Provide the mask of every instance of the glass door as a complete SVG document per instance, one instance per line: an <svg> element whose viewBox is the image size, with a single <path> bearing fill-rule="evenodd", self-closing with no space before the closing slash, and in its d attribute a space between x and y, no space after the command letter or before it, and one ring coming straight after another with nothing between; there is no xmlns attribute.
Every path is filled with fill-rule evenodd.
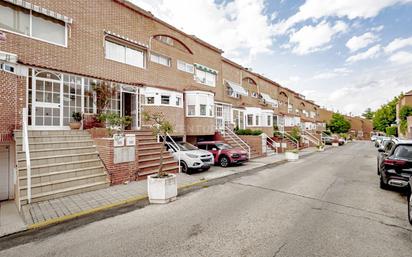
<svg viewBox="0 0 412 257"><path fill-rule="evenodd" d="M33 119L32 125L36 128L43 129L50 129L61 128L63 127L62 98L62 84L61 77L55 74L47 72L41 72L34 76L32 88L33 88L33 103L32 107Z"/></svg>

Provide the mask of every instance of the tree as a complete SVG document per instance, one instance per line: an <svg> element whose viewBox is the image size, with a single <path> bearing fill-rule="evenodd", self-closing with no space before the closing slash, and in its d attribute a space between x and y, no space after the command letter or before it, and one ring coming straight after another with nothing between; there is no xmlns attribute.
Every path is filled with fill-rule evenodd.
<svg viewBox="0 0 412 257"><path fill-rule="evenodd" d="M143 115L143 120L151 124L152 131L155 136L160 136L163 138L161 150L160 155L160 166L159 170L158 175L159 178L166 177L169 175L165 172L163 172L163 154L166 142L166 137L168 133L172 133L173 131L173 127L171 123L167 120L163 114L164 113L152 113L144 112Z"/></svg>
<svg viewBox="0 0 412 257"><path fill-rule="evenodd" d="M373 119L373 123L374 129L378 130L379 131L385 132L387 127L389 127L396 122L396 106L399 100L399 97L395 97L395 98L386 104L382 105L379 109L375 111Z"/></svg>
<svg viewBox="0 0 412 257"><path fill-rule="evenodd" d="M338 113L334 113L332 116L332 118L329 123L328 126L332 133L347 133L351 127L351 125L349 121L345 119L346 118L342 115Z"/></svg>
<svg viewBox="0 0 412 257"><path fill-rule="evenodd" d="M402 107L399 112L400 126L400 132L404 135L407 131L407 117L412 115L412 107L406 105Z"/></svg>
<svg viewBox="0 0 412 257"><path fill-rule="evenodd" d="M370 109L372 108L367 108L362 115L365 119L367 119L372 120L374 115L374 112Z"/></svg>

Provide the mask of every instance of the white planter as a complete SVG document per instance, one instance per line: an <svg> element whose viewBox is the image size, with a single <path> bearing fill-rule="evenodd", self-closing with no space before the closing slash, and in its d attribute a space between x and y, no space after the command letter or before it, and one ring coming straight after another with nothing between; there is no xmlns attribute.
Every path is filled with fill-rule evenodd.
<svg viewBox="0 0 412 257"><path fill-rule="evenodd" d="M338 147L339 145L339 143L332 143L333 148L334 147Z"/></svg>
<svg viewBox="0 0 412 257"><path fill-rule="evenodd" d="M164 204L172 201L176 200L177 194L177 183L175 174L169 174L169 176L164 178L156 178L158 174L154 174L147 177L148 189L148 195L150 203Z"/></svg>
<svg viewBox="0 0 412 257"><path fill-rule="evenodd" d="M285 156L288 161L297 161L299 158L299 153L287 152L285 152Z"/></svg>
<svg viewBox="0 0 412 257"><path fill-rule="evenodd" d="M317 151L320 152L324 152L325 150L325 148L317 148Z"/></svg>

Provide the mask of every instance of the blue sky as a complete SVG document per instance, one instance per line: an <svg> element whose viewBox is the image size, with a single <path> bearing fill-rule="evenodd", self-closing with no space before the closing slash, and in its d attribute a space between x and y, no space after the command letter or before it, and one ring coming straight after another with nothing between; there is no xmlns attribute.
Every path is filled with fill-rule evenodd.
<svg viewBox="0 0 412 257"><path fill-rule="evenodd" d="M348 114L361 114L367 107L376 108L400 93L412 90L412 0L245 0L131 0L136 4L175 26L208 42L224 50L225 56L294 90L315 101L322 106Z"/></svg>

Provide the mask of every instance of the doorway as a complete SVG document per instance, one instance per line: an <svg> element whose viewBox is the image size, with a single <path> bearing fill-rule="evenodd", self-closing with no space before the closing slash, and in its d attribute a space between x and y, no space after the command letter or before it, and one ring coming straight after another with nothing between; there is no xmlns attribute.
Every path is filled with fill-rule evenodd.
<svg viewBox="0 0 412 257"><path fill-rule="evenodd" d="M9 199L10 183L10 146L0 145L0 201L7 200Z"/></svg>
<svg viewBox="0 0 412 257"><path fill-rule="evenodd" d="M139 109L139 103L138 90L135 88L126 86L122 86L121 91L122 112L122 116L130 116L132 119L132 123L124 129L129 130L136 130L140 129L140 125L139 118L140 120Z"/></svg>

